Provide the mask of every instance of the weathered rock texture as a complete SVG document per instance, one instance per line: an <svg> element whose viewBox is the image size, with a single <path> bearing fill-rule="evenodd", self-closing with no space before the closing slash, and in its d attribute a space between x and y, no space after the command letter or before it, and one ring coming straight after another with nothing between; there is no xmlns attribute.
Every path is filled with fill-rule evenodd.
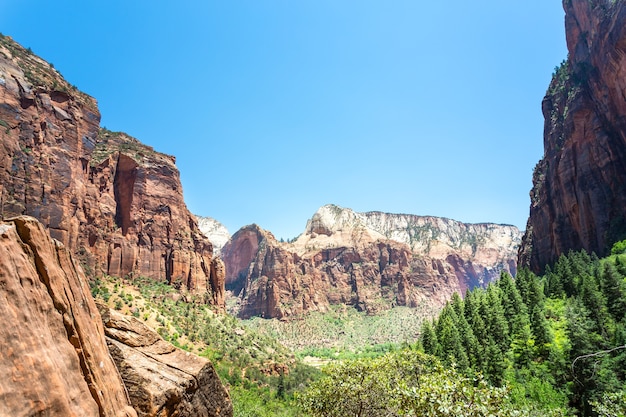
<svg viewBox="0 0 626 417"><path fill-rule="evenodd" d="M332 304L348 304L371 314L397 305L423 308L430 312L444 304L454 292L464 293L468 289L488 283L505 270L514 274L516 270L516 253L520 238L520 231L513 226L489 224L465 224L447 219L375 212L359 213L332 205L321 207L307 225L306 231L293 243L278 243L273 235L255 225L244 227L235 234L222 250L222 256L226 265L226 286L240 297L240 317L254 316L282 318L308 311L324 311Z"/></svg>
<svg viewBox="0 0 626 417"><path fill-rule="evenodd" d="M197 216L198 227L203 234L212 242L215 255L219 255L223 247L230 238L231 236L227 228L218 221L210 217L205 217Z"/></svg>
<svg viewBox="0 0 626 417"><path fill-rule="evenodd" d="M72 87L48 64L6 37L0 39L0 214L4 217L25 214L38 218L54 237L83 258L90 272L119 276L138 275L169 282L177 286L199 292L207 291L209 301L222 306L224 300L210 289L216 286L211 280L212 245L199 231L195 218L186 207L174 158L157 152L125 134L99 129L100 115L95 100Z"/></svg>
<svg viewBox="0 0 626 417"><path fill-rule="evenodd" d="M59 243L52 240L39 222L29 217L21 217L0 223L0 353L0 416L109 416L113 417L137 416L131 407L120 376L108 352L100 315L92 298L85 278L80 268L76 268L67 250Z"/></svg>
<svg viewBox="0 0 626 417"><path fill-rule="evenodd" d="M542 105L545 119L544 138L544 157L535 168L531 198L530 216L519 254L519 263L539 272L569 250L585 249L604 256L615 241L626 238L626 3L621 1L599 0L564 0L565 24L569 57L555 73Z"/></svg>
<svg viewBox="0 0 626 417"><path fill-rule="evenodd" d="M120 371L124 383L128 390L131 402L140 417L180 416L209 417L233 416L233 410L229 397L211 363L205 359L181 350L167 342L137 319L116 312L103 305L98 305L105 325L106 339L112 356Z"/></svg>

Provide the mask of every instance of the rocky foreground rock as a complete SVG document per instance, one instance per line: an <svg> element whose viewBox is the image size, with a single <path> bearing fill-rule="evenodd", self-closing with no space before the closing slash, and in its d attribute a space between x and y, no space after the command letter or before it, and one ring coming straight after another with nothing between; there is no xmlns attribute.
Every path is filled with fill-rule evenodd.
<svg viewBox="0 0 626 417"><path fill-rule="evenodd" d="M0 358L0 416L98 416L102 417L163 416L232 416L232 407L228 395L208 360L179 350L163 340L136 320L105 311L107 337L99 312L81 268L76 267L67 248L59 242L50 238L43 225L31 217L18 217L0 223Z"/></svg>
<svg viewBox="0 0 626 417"><path fill-rule="evenodd" d="M141 276L168 282L183 289L207 294L207 302L223 306L223 290L216 277L211 276L212 246L199 230L195 218L188 210L184 202L180 180L174 157L157 152L125 134L99 128L100 114L95 99L82 93L67 83L53 67L5 36L0 36L0 216L30 215L40 220L54 238L60 241L73 253L78 254L92 274L106 274L123 277Z"/></svg>
<svg viewBox="0 0 626 417"><path fill-rule="evenodd" d="M622 1L598 0L564 0L568 58L555 73L543 102L544 126L544 156L534 170L530 215L519 256L519 262L538 272L556 261L560 255L572 250L584 249L602 256L607 254L613 243L626 238L626 24L626 3Z"/></svg>
<svg viewBox="0 0 626 417"><path fill-rule="evenodd" d="M521 234L515 226L488 224L467 224L443 218L391 214L376 212L360 213L329 204L319 209L307 224L306 231L292 243L278 242L272 234L255 225L245 227L236 232L221 252L226 266L226 286L239 297L239 316L245 318L256 316L271 318L284 318L310 311L326 311L331 304L346 304L372 314L396 306L407 306L422 310L424 315L430 315L447 301L455 291L464 295L466 290L487 284L504 271L516 274L516 257Z"/></svg>
<svg viewBox="0 0 626 417"><path fill-rule="evenodd" d="M182 350L163 340L159 335L136 318L123 315L103 305L99 305L105 327L106 341L114 361L118 368L130 397L130 401L140 417L174 416L215 417L232 416L233 410L229 397L210 361Z"/></svg>
<svg viewBox="0 0 626 417"><path fill-rule="evenodd" d="M74 267L67 249L56 241L51 240L41 224L31 217L22 217L0 223L0 318L0 348L2 360L0 364L0 416L31 416L36 415L59 416L136 416L135 411L131 408L123 383L107 349L102 322L86 281L80 270Z"/></svg>

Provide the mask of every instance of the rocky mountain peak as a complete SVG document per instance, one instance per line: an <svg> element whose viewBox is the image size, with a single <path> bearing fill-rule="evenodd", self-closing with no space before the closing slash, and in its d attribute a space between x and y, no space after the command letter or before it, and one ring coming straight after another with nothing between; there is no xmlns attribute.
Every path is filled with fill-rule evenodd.
<svg viewBox="0 0 626 417"><path fill-rule="evenodd" d="M390 240L409 246L413 252L427 254L431 256L444 257L452 253L462 253L466 256L489 256L488 253L505 253L509 255L516 252L521 240L521 233L517 227L509 225L502 225L489 223L469 224L441 217L386 213L377 211L361 213L334 205L325 205L320 208L307 223L306 231L293 243L300 253L312 248L348 246L357 246L379 240Z"/></svg>
<svg viewBox="0 0 626 417"><path fill-rule="evenodd" d="M228 240L230 239L231 235L227 228L221 223L214 218L208 217L196 216L196 217L200 231L213 243L214 254L217 256L221 253L221 250Z"/></svg>

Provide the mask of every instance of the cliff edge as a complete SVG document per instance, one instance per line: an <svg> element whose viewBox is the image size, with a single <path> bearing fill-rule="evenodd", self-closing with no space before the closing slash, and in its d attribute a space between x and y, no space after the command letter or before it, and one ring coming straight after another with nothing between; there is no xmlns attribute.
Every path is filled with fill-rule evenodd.
<svg viewBox="0 0 626 417"><path fill-rule="evenodd" d="M96 100L72 87L52 66L6 36L0 39L0 215L4 218L20 215L30 215L42 222L51 235L80 257L90 275L106 274L125 277L139 275L170 283L180 288L207 294L207 301L223 307L223 282L211 275L212 245L200 232L195 218L188 210L184 202L180 180L174 157L157 152L124 133L99 128L100 115Z"/></svg>
<svg viewBox="0 0 626 417"><path fill-rule="evenodd" d="M544 131L544 156L534 169L529 220L519 253L519 264L540 272L570 250L584 249L602 256L607 254L613 243L626 238L626 2L606 0L564 0L568 57L555 72L542 105L545 120Z"/></svg>

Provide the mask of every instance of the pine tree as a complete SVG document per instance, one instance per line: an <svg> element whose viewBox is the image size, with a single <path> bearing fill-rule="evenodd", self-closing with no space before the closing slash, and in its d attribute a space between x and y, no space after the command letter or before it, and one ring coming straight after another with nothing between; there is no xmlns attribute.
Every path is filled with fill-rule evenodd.
<svg viewBox="0 0 626 417"><path fill-rule="evenodd" d="M595 325L593 329L594 332L607 338L608 337L607 330L608 330L609 318L605 300L596 283L596 279L594 277L587 275L581 276L580 293L580 299L589 313L589 316L593 321Z"/></svg>
<svg viewBox="0 0 626 417"><path fill-rule="evenodd" d="M562 287L566 297L570 297L576 295L576 287L574 274L570 265L570 261L567 256L561 255L558 260L555 266L554 270Z"/></svg>
<svg viewBox="0 0 626 417"><path fill-rule="evenodd" d="M490 285L487 289L487 294L482 305L487 326L489 336L493 337L494 341L498 345L501 352L505 352L509 349L510 341L509 326L505 316L501 301L501 292L498 287L494 285Z"/></svg>
<svg viewBox="0 0 626 417"><path fill-rule="evenodd" d="M461 339L461 343L468 357L470 367L477 368L480 362L479 358L481 349L479 344L468 321L466 319L464 313L464 302L457 293L454 293L451 301L451 305L456 315L456 325Z"/></svg>
<svg viewBox="0 0 626 417"><path fill-rule="evenodd" d="M498 282L498 286L501 291L501 301L505 316L509 325L509 334L513 336L520 333L524 327L529 324L529 321L527 309L512 278L507 272L503 271Z"/></svg>
<svg viewBox="0 0 626 417"><path fill-rule="evenodd" d="M615 267L611 263L606 262L600 276L600 287L605 298L607 307L610 314L611 314L615 321L623 321L626 316L626 290L624 287L624 281Z"/></svg>
<svg viewBox="0 0 626 417"><path fill-rule="evenodd" d="M426 319L422 322L421 331L421 336L420 340L423 351L428 354L436 355L440 348L438 345L437 338L432 324L430 320Z"/></svg>
<svg viewBox="0 0 626 417"><path fill-rule="evenodd" d="M436 327L436 335L439 349L438 356L445 362L450 365L454 364L462 371L466 371L469 367L469 360L461 342L461 337L456 324L458 319L454 310L448 303L440 314Z"/></svg>

